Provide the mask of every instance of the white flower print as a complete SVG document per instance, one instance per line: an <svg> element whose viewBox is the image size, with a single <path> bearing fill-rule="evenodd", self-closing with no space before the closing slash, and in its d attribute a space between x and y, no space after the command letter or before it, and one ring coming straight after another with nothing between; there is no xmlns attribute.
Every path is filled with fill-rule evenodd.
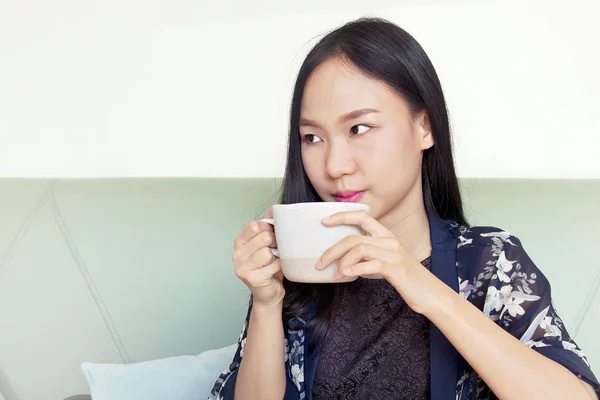
<svg viewBox="0 0 600 400"><path fill-rule="evenodd" d="M587 377L593 376L589 369L589 363L582 351L568 334L551 300L546 280L521 246L519 239L499 228L479 227L468 228L451 222L450 227L456 247L455 259L457 276L454 282L461 296L483 310L486 316L511 334L519 336L522 343L537 350L552 351L559 363L570 362L575 355L584 362L572 363L577 373ZM307 396L305 376L305 337L306 321L298 316L288 321L285 327L285 372L290 382L298 391L296 398L305 400ZM457 378L456 400L484 400L491 397L491 392L479 375L466 363ZM224 390L234 384L231 378L238 368L245 349L248 318L239 341L240 349L228 367L218 378L212 390L210 399L222 399ZM310 318L312 308L305 316ZM307 353L306 362L310 360Z"/></svg>
<svg viewBox="0 0 600 400"><path fill-rule="evenodd" d="M512 285L505 285L499 290L493 286L489 286L485 300L484 309L483 311L486 316L490 316L492 311L499 312L509 299L512 291Z"/></svg>
<svg viewBox="0 0 600 400"><path fill-rule="evenodd" d="M501 231L497 232L481 233L480 237L487 237L498 238L503 242L508 243L514 246L517 246L510 239L511 235L512 236L509 232L505 231Z"/></svg>
<svg viewBox="0 0 600 400"><path fill-rule="evenodd" d="M469 280L464 280L463 282L460 277L458 278L459 282L459 293L463 298L468 299L469 295L470 295L473 288L473 285L469 283Z"/></svg>
<svg viewBox="0 0 600 400"><path fill-rule="evenodd" d="M500 317L501 319L504 314L504 313L508 311L508 312L513 318L518 316L519 315L524 315L525 311L521 305L524 301L524 300L512 297L505 305L505 307L502 311Z"/></svg>
<svg viewBox="0 0 600 400"><path fill-rule="evenodd" d="M238 339L238 343L241 342L244 337L246 333L248 323L246 320L243 325L242 330L240 334Z"/></svg>
<svg viewBox="0 0 600 400"><path fill-rule="evenodd" d="M552 325L552 317L548 316L547 315L539 325L541 329L545 330L545 332L544 336L547 337L558 337L560 338L562 336L561 331L556 325Z"/></svg>
<svg viewBox="0 0 600 400"><path fill-rule="evenodd" d="M544 347L549 347L550 345L544 342L540 341L528 340L530 341L522 342L526 345L532 348L535 347L543 348Z"/></svg>
<svg viewBox="0 0 600 400"><path fill-rule="evenodd" d="M291 370L292 379L296 386L299 391L301 388L300 384L304 382L304 373L303 369L297 364L293 364L295 365L292 365Z"/></svg>
<svg viewBox="0 0 600 400"><path fill-rule="evenodd" d="M243 357L245 348L246 340L246 338L244 338L241 343L240 356L241 357Z"/></svg>
<svg viewBox="0 0 600 400"><path fill-rule="evenodd" d="M303 329L297 330L289 329L287 333L287 342L286 352L288 353L286 359L287 359L289 375L300 393L300 399L305 398L304 385L304 350L305 338Z"/></svg>
<svg viewBox="0 0 600 400"><path fill-rule="evenodd" d="M462 236L459 236L460 243L458 244L458 248L463 247L461 246L472 244L473 240L471 237L471 239L467 239Z"/></svg>
<svg viewBox="0 0 600 400"><path fill-rule="evenodd" d="M550 309L550 305L539 312L532 320L529 326L525 332L521 337L520 340L524 343L528 344L535 341L533 339L534 335L542 322L546 317Z"/></svg>
<svg viewBox="0 0 600 400"><path fill-rule="evenodd" d="M502 251L499 256L496 264L497 270L497 274L500 280L504 282L510 282L510 277L506 274L511 271L513 267L513 264L517 261L510 261L507 259L504 251Z"/></svg>
<svg viewBox="0 0 600 400"><path fill-rule="evenodd" d="M584 353L579 349L577 345L572 342L562 341L563 348L567 350L571 351L578 355L585 363L589 368L590 365Z"/></svg>
<svg viewBox="0 0 600 400"><path fill-rule="evenodd" d="M301 343L297 340L295 340L290 351L291 358L292 357L299 357L299 356L304 354L304 350L303 343Z"/></svg>

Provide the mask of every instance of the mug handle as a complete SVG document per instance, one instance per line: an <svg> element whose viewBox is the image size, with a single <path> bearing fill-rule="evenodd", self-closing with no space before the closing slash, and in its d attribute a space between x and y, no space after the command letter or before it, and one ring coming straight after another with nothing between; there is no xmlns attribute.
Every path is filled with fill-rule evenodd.
<svg viewBox="0 0 600 400"><path fill-rule="evenodd" d="M274 227L274 219L270 219L267 218L259 220L261 221L271 225ZM274 256L279 258L279 253L277 248L271 247L270 249L271 251Z"/></svg>

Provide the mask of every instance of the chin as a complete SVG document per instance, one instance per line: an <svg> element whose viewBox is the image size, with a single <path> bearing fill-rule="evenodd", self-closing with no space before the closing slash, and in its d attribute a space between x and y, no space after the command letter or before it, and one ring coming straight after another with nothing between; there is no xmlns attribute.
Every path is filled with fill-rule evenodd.
<svg viewBox="0 0 600 400"><path fill-rule="evenodd" d="M384 203L383 204L381 203L377 204L369 203L371 206L371 216L375 219L379 221L383 218L384 220L396 207L392 205Z"/></svg>

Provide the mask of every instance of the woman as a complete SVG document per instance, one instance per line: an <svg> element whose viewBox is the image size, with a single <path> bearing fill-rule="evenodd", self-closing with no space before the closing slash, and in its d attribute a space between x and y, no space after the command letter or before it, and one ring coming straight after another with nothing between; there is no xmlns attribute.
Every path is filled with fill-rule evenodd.
<svg viewBox="0 0 600 400"><path fill-rule="evenodd" d="M214 386L213 397L224 399L490 399L595 399L600 387L579 347L571 339L552 305L549 283L527 255L517 238L497 228L467 226L464 215L452 157L449 123L442 88L430 60L415 39L394 24L378 19L362 19L346 24L324 37L309 53L300 70L292 100L287 167L284 179L282 203L355 200L371 205L371 214L356 212L339 213L322 222L328 226L347 224L360 226L368 235L347 238L328 250L314 268L322 268L339 258L339 275L363 277L350 284L295 284L282 278L280 265L267 248L276 244L271 225L253 221L236 237L233 258L236 274L252 290L252 300L234 361Z"/></svg>

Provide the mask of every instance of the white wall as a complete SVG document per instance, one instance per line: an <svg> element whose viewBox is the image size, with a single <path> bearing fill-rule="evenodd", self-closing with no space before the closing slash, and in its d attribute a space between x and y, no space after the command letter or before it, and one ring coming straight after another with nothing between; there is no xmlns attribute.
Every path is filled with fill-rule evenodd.
<svg viewBox="0 0 600 400"><path fill-rule="evenodd" d="M288 2L204 1L112 0L89 2L74 0L40 1L0 0L0 176L39 177L192 176L280 176L283 170L288 108L294 75L313 38L347 20L366 14L386 17L406 28L419 40L435 63L446 91L456 135L459 175L469 177L600 178L600 158L596 155L600 146L600 58L598 54L600 3L596 0L532 0L476 1L472 0L370 1L347 0Z"/></svg>

